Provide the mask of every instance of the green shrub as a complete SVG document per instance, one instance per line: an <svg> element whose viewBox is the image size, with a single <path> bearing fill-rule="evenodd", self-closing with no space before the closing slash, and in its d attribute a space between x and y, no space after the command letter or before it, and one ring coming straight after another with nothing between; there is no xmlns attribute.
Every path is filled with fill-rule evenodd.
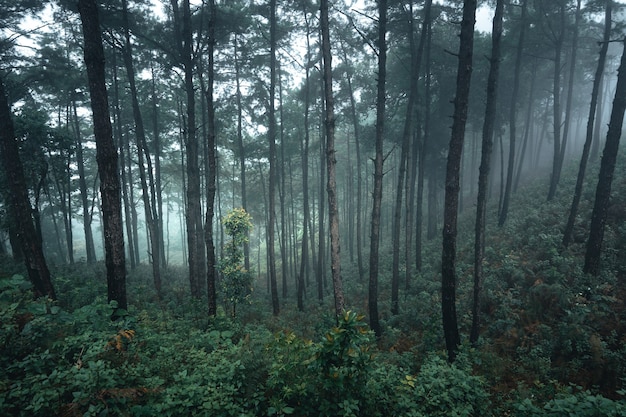
<svg viewBox="0 0 626 417"><path fill-rule="evenodd" d="M531 400L527 398L514 405L515 415L521 417L559 417L563 416L576 417L618 417L626 415L626 403L609 399L602 396L593 394L588 391L574 393L569 392L560 394L555 398L546 403L543 407L534 404Z"/></svg>

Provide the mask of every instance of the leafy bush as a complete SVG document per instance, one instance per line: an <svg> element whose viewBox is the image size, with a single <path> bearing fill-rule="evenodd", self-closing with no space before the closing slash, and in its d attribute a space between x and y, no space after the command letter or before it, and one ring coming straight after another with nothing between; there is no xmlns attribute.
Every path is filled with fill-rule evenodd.
<svg viewBox="0 0 626 417"><path fill-rule="evenodd" d="M525 399L514 405L514 409L517 416L522 417L559 417L563 416L578 417L618 417L626 415L626 403L609 399L599 395L595 395L587 391L574 394L570 392L560 394L555 398L546 403L543 407L537 406L529 399Z"/></svg>

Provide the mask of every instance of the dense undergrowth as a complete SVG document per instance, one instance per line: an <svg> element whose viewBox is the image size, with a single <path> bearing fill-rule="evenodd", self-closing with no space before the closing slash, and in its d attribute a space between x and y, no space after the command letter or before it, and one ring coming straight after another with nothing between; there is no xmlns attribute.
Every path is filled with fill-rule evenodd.
<svg viewBox="0 0 626 417"><path fill-rule="evenodd" d="M226 304L216 318L207 318L205 301L189 299L184 268L169 267L161 301L152 290L148 266L129 273L129 312L115 323L109 319L113 306L106 302L103 264L55 268L55 280L59 301L33 300L20 266L5 258L0 263L0 415L22 416L504 416L625 416L624 388L626 360L626 177L622 166L616 176L606 236L602 274L598 277L585 276L581 271L587 223L595 184L587 185L574 244L566 250L560 247L561 231L567 212L575 171L564 175L559 199L545 203L546 184L539 181L518 191L506 226L488 226L481 338L478 347L462 346L458 360L451 366L444 360L438 276L441 244L429 241L424 252L424 270L415 276L401 302L401 314L389 315L389 272L381 273L382 339L377 342L357 312L366 312L366 277L358 277L353 266L344 265L345 292L351 311L334 320L330 297L322 305L308 298L306 313L297 312L294 299L283 300L282 315L273 318L263 289L257 289L248 305L240 305L237 318L231 318ZM462 213L460 226L458 308L461 331L467 335L470 326L473 213ZM381 256L381 271L391 271L390 256Z"/></svg>

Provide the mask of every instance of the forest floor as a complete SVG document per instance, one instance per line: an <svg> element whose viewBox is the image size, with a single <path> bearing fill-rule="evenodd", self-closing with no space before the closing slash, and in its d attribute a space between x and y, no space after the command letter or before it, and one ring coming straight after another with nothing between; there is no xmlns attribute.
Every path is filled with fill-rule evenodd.
<svg viewBox="0 0 626 417"><path fill-rule="evenodd" d="M151 285L150 266L141 266L128 274L130 308L126 317L113 323L108 319L113 306L107 304L104 264L54 267L54 281L60 301L33 300L21 265L2 258L0 265L0 415L31 416L177 415L236 416L246 415L395 416L505 415L514 416L626 416L626 183L626 168L622 162L616 171L604 242L602 272L595 278L581 272L598 167L588 173L573 243L566 249L560 245L576 176L576 166L566 167L556 199L546 202L548 181L537 180L520 188L513 198L507 224L496 226L497 201L488 208L481 334L477 347L467 344L471 319L474 211L462 211L459 222L457 310L463 342L458 360L451 366L445 360L440 314L440 239L425 243L423 270L412 277L409 288L401 293L400 314L390 315L391 256L389 246L382 246L379 305L384 336L376 341L360 314L367 314L367 277L359 277L355 266L344 261L343 280L349 312L337 319L333 315L331 291L320 304L310 287L303 312L298 312L294 295L281 300L281 315L273 317L268 293L260 284L246 304L239 305L234 319L223 304L217 317L207 318L205 301L190 299L185 268L171 266L164 274L164 298L158 299Z"/></svg>

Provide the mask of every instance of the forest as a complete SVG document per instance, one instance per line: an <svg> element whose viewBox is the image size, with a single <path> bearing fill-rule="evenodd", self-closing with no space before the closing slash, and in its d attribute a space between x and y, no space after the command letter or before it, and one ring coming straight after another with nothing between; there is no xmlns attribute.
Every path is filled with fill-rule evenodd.
<svg viewBox="0 0 626 417"><path fill-rule="evenodd" d="M7 416L625 416L626 407L626 152L619 149L626 103L626 1L599 0L0 0L0 415Z"/></svg>

